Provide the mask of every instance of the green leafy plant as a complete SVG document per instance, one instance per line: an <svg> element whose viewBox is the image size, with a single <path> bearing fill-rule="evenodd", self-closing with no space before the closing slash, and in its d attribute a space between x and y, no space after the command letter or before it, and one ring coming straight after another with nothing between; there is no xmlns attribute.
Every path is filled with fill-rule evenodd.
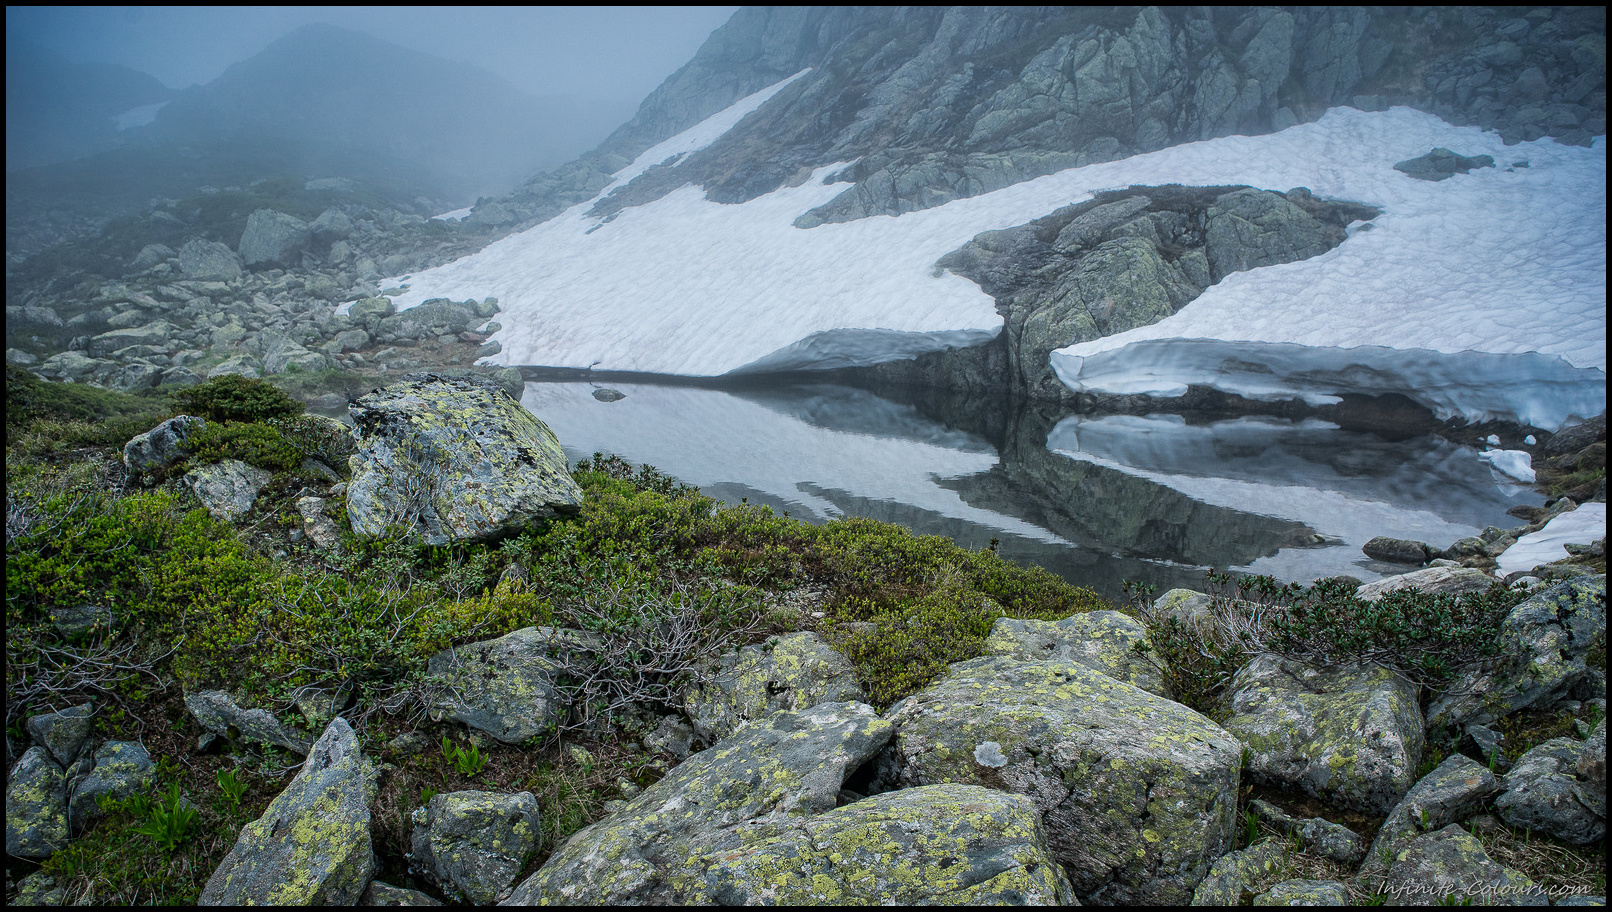
<svg viewBox="0 0 1612 912"><path fill-rule="evenodd" d="M470 776L479 773L486 764L487 758L481 753L476 745L472 744L468 750L453 744L445 734L442 740L443 755L451 761L454 767L461 775Z"/></svg>
<svg viewBox="0 0 1612 912"><path fill-rule="evenodd" d="M239 806L246 789L246 784L238 778L232 770L220 770L216 776L217 783L225 797L232 806Z"/></svg>
<svg viewBox="0 0 1612 912"><path fill-rule="evenodd" d="M196 828L200 813L181 798L179 785L176 781L171 786L167 797L153 803L144 822L134 831L150 838L166 851L172 851L189 837Z"/></svg>
<svg viewBox="0 0 1612 912"><path fill-rule="evenodd" d="M1250 846L1257 840L1258 836L1257 816L1253 810L1245 810L1243 817L1243 843L1244 847Z"/></svg>

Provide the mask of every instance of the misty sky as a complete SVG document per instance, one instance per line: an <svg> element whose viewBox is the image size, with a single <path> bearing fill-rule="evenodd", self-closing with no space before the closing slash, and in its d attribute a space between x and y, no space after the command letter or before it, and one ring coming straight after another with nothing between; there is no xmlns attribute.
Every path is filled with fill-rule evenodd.
<svg viewBox="0 0 1612 912"><path fill-rule="evenodd" d="M383 40L448 59L478 64L532 95L560 94L637 103L691 57L709 34L733 15L734 7L7 7L7 40L28 40L61 53L72 61L117 63L148 73L173 89L211 81L232 64L255 55L276 39L306 23L323 22L365 32Z"/></svg>

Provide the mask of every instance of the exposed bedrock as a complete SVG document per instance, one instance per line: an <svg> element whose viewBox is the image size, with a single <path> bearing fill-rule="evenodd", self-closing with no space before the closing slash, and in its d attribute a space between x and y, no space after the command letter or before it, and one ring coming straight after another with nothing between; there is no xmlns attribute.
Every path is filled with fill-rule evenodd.
<svg viewBox="0 0 1612 912"><path fill-rule="evenodd" d="M888 382L980 389L1005 384L1014 397L1057 400L1073 398L1048 361L1053 350L1155 323L1166 318L1231 273L1310 258L1334 248L1345 239L1348 223L1375 217L1379 211L1363 204L1318 200L1303 187L1280 193L1247 187L1188 187L1170 185L1111 191L1020 226L981 234L936 264L973 281L994 298L1005 323L1000 337L976 349L955 349L868 369L869 376Z"/></svg>

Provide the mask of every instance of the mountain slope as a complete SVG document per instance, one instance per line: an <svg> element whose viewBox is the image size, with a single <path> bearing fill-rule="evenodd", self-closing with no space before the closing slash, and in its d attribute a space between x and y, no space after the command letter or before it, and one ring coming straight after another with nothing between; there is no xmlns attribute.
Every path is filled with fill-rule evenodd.
<svg viewBox="0 0 1612 912"><path fill-rule="evenodd" d="M120 133L117 117L134 109L161 104L176 94L151 76L122 66L107 64L75 64L46 48L23 41L7 42L6 171L42 166L84 157L116 147L127 139Z"/></svg>

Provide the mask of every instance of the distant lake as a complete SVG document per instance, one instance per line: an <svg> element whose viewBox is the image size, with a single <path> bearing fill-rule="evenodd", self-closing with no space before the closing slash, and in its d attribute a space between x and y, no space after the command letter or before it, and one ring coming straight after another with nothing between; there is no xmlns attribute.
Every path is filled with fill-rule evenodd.
<svg viewBox="0 0 1612 912"><path fill-rule="evenodd" d="M1494 473L1474 449L1432 435L1396 441L1320 421L1249 417L1197 422L1181 416L985 414L952 423L940 417L969 411L951 402L897 403L864 390L826 383L757 383L753 388L719 389L645 383L528 382L522 402L554 430L573 464L599 450L650 465L725 502L761 504L814 523L855 515L895 523L978 550L997 540L998 552L1121 600L1124 580L1202 589L1204 569L1233 569L1302 582L1345 573L1368 581L1411 568L1371 561L1360 547L1377 534L1419 539L1441 548L1486 526L1514 527L1510 506L1542 503L1541 496ZM626 397L603 403L591 394L605 385Z"/></svg>

